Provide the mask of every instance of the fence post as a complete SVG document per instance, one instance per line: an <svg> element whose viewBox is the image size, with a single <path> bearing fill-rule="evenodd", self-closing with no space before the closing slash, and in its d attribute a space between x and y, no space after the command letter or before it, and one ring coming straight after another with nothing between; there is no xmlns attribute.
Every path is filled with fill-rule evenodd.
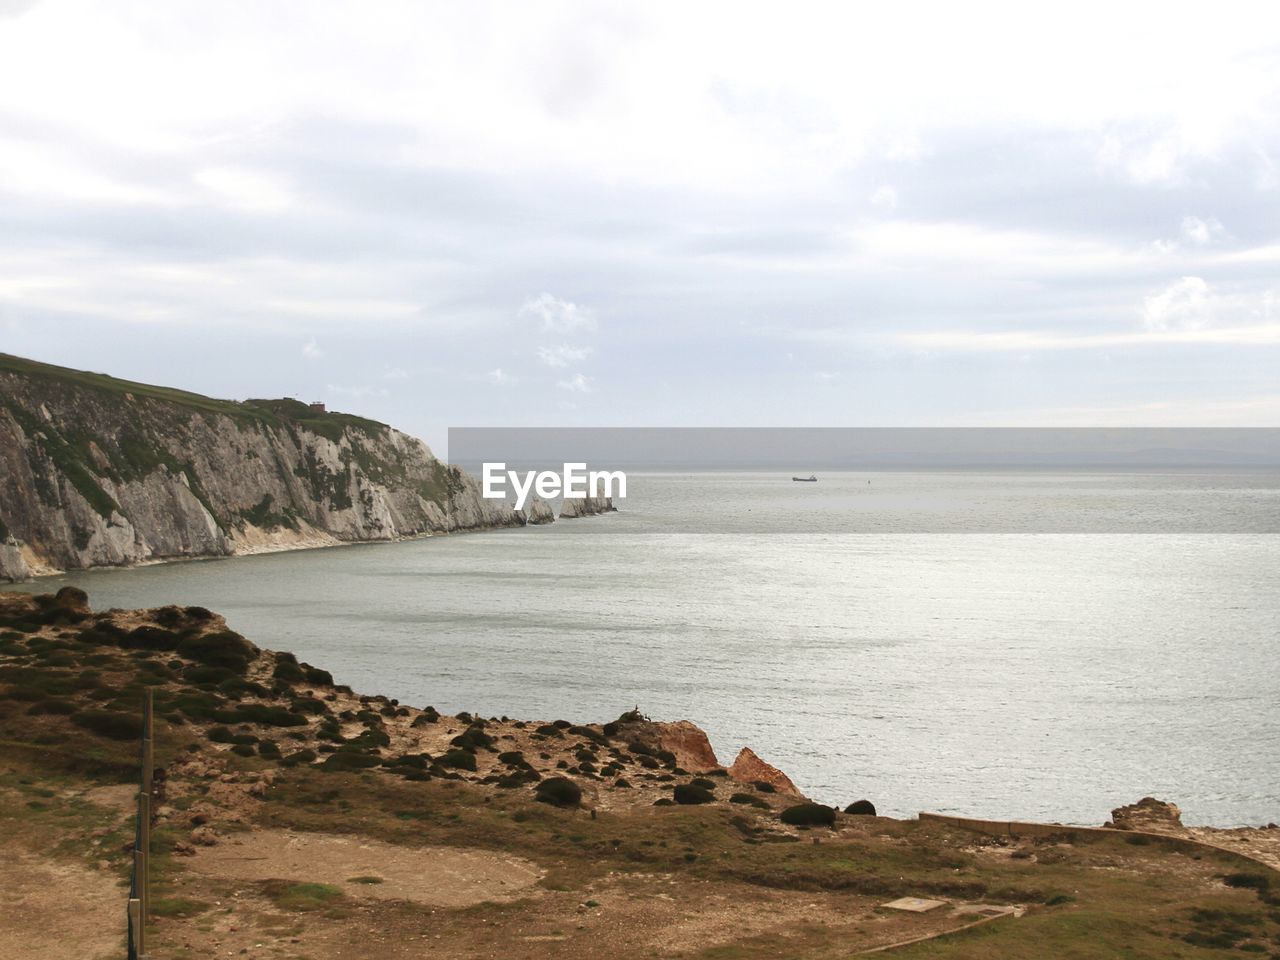
<svg viewBox="0 0 1280 960"><path fill-rule="evenodd" d="M143 724L140 755L141 766L140 789L138 796L132 886L128 907L129 932L130 936L129 955L140 960L149 960L146 945L146 927L149 910L149 896L148 883L154 761L153 716L153 690L146 688L143 699Z"/></svg>

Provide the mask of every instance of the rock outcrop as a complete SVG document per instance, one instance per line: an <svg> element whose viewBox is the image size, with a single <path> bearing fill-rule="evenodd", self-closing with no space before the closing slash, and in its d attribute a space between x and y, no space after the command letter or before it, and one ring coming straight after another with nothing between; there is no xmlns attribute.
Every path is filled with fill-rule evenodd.
<svg viewBox="0 0 1280 960"><path fill-rule="evenodd" d="M777 793L800 796L800 792L785 773L760 758L749 748L744 746L728 770L729 776L736 781L747 784L761 782L770 784Z"/></svg>
<svg viewBox="0 0 1280 960"><path fill-rule="evenodd" d="M548 502L534 495L530 500L527 508L523 510L516 510L517 514L526 525L540 525L552 523L555 519L555 515L551 506Z"/></svg>
<svg viewBox="0 0 1280 960"><path fill-rule="evenodd" d="M47 365L0 354L0 579L16 579L61 570L185 557L227 555L524 524L527 520L502 501L483 499L478 483L464 472L437 459L423 442L376 421L310 407L295 400L228 401ZM534 507L534 522L544 522L550 510Z"/></svg>
<svg viewBox="0 0 1280 960"><path fill-rule="evenodd" d="M1182 830L1179 808L1174 804L1149 797L1145 797L1136 803L1117 808L1112 811L1112 819L1104 826L1112 829L1157 832Z"/></svg>
<svg viewBox="0 0 1280 960"><path fill-rule="evenodd" d="M611 512L616 512L612 497L600 495L604 492L598 484L594 495L582 497L564 497L559 515L561 519L570 519L598 515Z"/></svg>

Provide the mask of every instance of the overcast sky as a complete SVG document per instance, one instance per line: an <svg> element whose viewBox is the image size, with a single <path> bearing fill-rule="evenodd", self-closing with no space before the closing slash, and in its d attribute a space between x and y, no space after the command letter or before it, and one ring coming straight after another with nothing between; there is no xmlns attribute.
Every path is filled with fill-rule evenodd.
<svg viewBox="0 0 1280 960"><path fill-rule="evenodd" d="M448 425L1280 425L1280 7L1274 4L1041 4L555 3L99 2L0 0L0 350L228 397L292 395L386 420L440 444Z"/></svg>

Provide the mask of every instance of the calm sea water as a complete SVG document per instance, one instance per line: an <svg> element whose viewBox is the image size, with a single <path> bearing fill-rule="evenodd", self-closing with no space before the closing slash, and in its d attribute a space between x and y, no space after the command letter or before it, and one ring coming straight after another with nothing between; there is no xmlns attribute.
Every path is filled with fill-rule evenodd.
<svg viewBox="0 0 1280 960"><path fill-rule="evenodd" d="M636 705L657 719L689 718L707 730L723 762L748 744L817 799L842 805L865 796L891 816L927 811L1099 824L1114 806L1151 794L1180 803L1186 822L1229 825L1280 820L1280 536L1248 533L1116 533L1128 518L1183 517L1174 529L1275 529L1280 488L1275 475L1000 476L874 475L880 509L856 497L867 476L834 476L810 486L768 474L631 476L630 497L620 514L527 529L70 575L22 586L45 591L67 581L87 589L96 606L208 605L261 646L292 650L356 688L451 712L581 721L605 721ZM1049 519L1086 503L1100 533L928 532L990 529L990 490Z"/></svg>

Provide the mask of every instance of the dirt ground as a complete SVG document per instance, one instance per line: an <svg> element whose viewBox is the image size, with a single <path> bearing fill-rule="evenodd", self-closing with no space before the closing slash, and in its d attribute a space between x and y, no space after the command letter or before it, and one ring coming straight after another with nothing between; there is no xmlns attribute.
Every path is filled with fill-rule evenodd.
<svg viewBox="0 0 1280 960"><path fill-rule="evenodd" d="M0 849L0 887L6 899L3 950L5 958L41 958L45 960L114 960L122 955L125 938L124 890L110 871L89 868L78 863L41 857L6 845Z"/></svg>
<svg viewBox="0 0 1280 960"><path fill-rule="evenodd" d="M323 834L304 834L273 830L256 830L227 837L214 847L203 849L185 863L190 872L227 879L254 880L279 879L330 884L342 888L349 896L408 901L446 907L460 907L485 902L505 902L527 894L544 872L526 859L484 851L445 847L408 848L374 840Z"/></svg>

